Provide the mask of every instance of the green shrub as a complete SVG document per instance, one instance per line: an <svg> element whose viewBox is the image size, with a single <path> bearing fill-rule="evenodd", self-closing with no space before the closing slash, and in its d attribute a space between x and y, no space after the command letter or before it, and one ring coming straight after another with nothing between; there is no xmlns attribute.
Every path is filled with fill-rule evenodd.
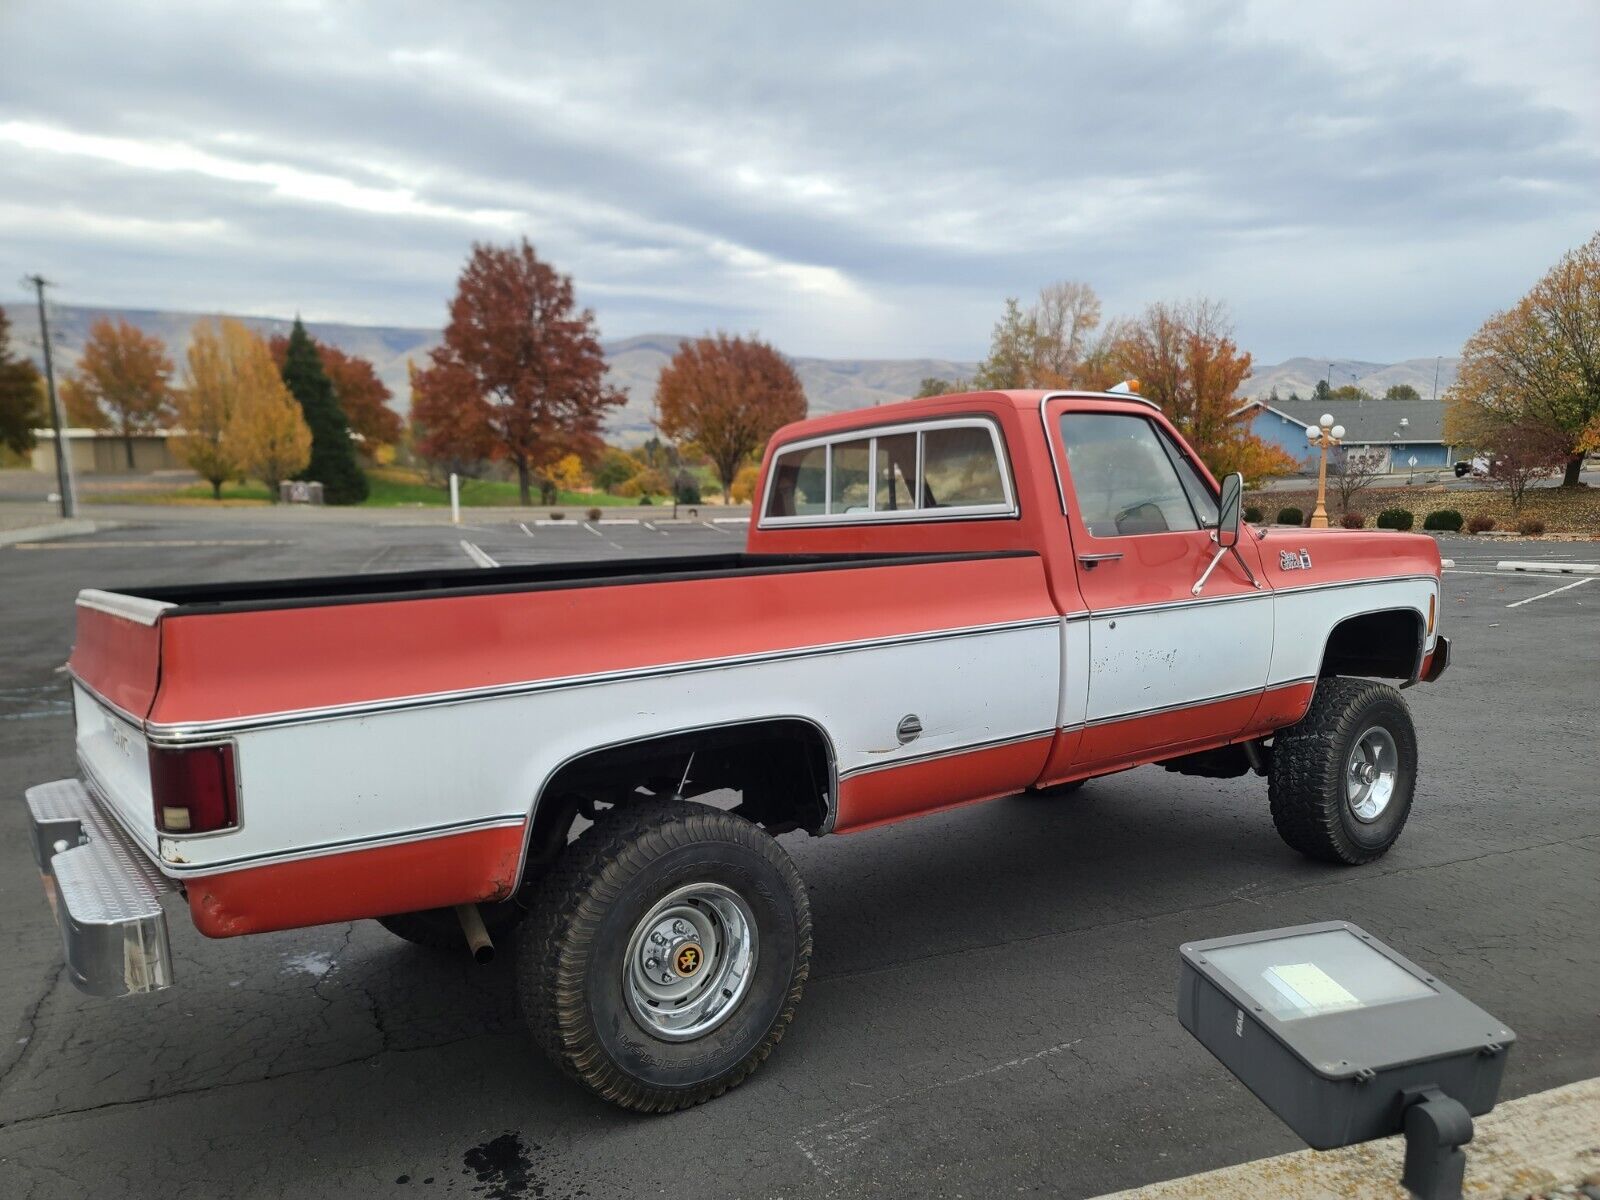
<svg viewBox="0 0 1600 1200"><path fill-rule="evenodd" d="M1298 526L1304 524L1304 515L1301 509L1291 506L1281 508L1276 515L1276 524L1283 525L1293 525Z"/></svg>
<svg viewBox="0 0 1600 1200"><path fill-rule="evenodd" d="M646 506L653 505L654 502L649 494L645 493L640 496L639 503Z"/></svg>
<svg viewBox="0 0 1600 1200"><path fill-rule="evenodd" d="M1380 513L1376 521L1376 527L1401 531L1410 530L1414 524L1414 515L1410 510L1399 508L1389 508Z"/></svg>
<svg viewBox="0 0 1600 1200"><path fill-rule="evenodd" d="M1536 536L1544 534L1546 528L1544 522L1537 518L1525 518L1518 524L1518 532L1525 536Z"/></svg>
<svg viewBox="0 0 1600 1200"><path fill-rule="evenodd" d="M1262 510L1258 507L1254 506L1247 506L1243 512L1243 519L1245 522L1257 524L1261 523L1264 515Z"/></svg>
<svg viewBox="0 0 1600 1200"><path fill-rule="evenodd" d="M1463 516L1459 511L1450 509L1432 511L1424 518L1423 529L1433 531L1459 532L1463 526Z"/></svg>
<svg viewBox="0 0 1600 1200"><path fill-rule="evenodd" d="M550 514L550 519L559 521L565 518L564 512L560 511L552 511Z"/></svg>
<svg viewBox="0 0 1600 1200"><path fill-rule="evenodd" d="M1496 519L1485 514L1475 514L1467 522L1467 530L1474 534L1482 533L1494 530L1496 526Z"/></svg>
<svg viewBox="0 0 1600 1200"><path fill-rule="evenodd" d="M1365 527L1366 519L1362 513L1352 511L1348 511L1341 517L1341 527L1348 529L1360 529Z"/></svg>
<svg viewBox="0 0 1600 1200"><path fill-rule="evenodd" d="M602 517L602 510L598 507L592 507L587 510L587 519L591 522L598 522Z"/></svg>

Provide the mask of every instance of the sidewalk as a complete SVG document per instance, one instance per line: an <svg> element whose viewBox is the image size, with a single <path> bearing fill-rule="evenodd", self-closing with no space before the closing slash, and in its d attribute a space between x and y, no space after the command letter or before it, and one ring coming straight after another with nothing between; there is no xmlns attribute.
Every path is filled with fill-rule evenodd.
<svg viewBox="0 0 1600 1200"><path fill-rule="evenodd" d="M1475 1121L1475 1138L1468 1148L1464 1196L1477 1198L1600 1197L1600 1079L1591 1079L1499 1104L1491 1113ZM1101 1197L1110 1200L1407 1200L1410 1194L1400 1186L1404 1151L1402 1138L1395 1137L1328 1152L1300 1151Z"/></svg>

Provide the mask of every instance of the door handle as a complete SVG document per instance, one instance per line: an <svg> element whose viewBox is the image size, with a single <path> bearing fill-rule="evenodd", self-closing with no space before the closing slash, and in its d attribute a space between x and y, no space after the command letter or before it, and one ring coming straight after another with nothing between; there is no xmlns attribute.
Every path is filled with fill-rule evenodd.
<svg viewBox="0 0 1600 1200"><path fill-rule="evenodd" d="M1077 556L1078 561L1087 568L1091 569L1102 562L1116 561L1123 558L1123 552L1107 552L1091 554L1081 554Z"/></svg>

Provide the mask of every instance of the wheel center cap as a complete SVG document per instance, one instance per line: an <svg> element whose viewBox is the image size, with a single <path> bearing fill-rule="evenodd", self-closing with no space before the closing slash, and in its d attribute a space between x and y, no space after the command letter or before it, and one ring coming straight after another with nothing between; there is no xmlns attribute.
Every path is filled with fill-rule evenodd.
<svg viewBox="0 0 1600 1200"><path fill-rule="evenodd" d="M702 967L704 959L704 952L698 943L690 941L677 946L672 961L675 972L682 978L693 977Z"/></svg>
<svg viewBox="0 0 1600 1200"><path fill-rule="evenodd" d="M1378 770L1374 764L1368 763L1363 766L1361 774L1364 782L1369 784L1375 781L1378 775Z"/></svg>

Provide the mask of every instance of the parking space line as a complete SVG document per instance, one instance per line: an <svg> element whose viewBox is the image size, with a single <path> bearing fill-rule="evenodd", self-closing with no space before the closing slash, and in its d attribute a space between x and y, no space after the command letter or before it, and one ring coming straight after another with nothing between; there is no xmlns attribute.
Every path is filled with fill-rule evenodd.
<svg viewBox="0 0 1600 1200"><path fill-rule="evenodd" d="M535 537L532 531L525 522L523 523L519 523L521 528L526 535L530 538Z"/></svg>
<svg viewBox="0 0 1600 1200"><path fill-rule="evenodd" d="M472 542L462 539L459 545L476 566L483 568L493 568L499 565L497 561Z"/></svg>
<svg viewBox="0 0 1600 1200"><path fill-rule="evenodd" d="M1594 581L1594 577L1587 577L1560 587L1508 604L1506 608L1515 608L1545 598L1580 587Z"/></svg>
<svg viewBox="0 0 1600 1200"><path fill-rule="evenodd" d="M1442 574L1451 575L1468 575L1472 576L1496 578L1507 581L1540 583L1545 581L1538 576L1527 574L1473 570L1455 568L1445 570Z"/></svg>

